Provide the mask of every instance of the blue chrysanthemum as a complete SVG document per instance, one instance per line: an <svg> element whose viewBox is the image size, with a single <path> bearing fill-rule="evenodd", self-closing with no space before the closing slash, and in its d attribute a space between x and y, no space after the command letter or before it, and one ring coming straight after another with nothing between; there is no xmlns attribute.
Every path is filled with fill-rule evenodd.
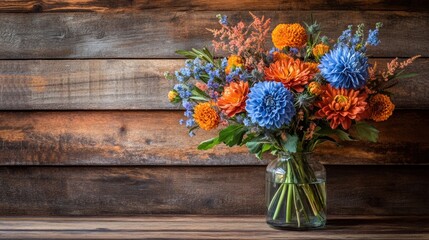
<svg viewBox="0 0 429 240"><path fill-rule="evenodd" d="M368 71L368 59L363 53L350 48L344 45L341 45L329 52L323 56L320 62L319 68L323 77L335 88L358 89L364 86L369 76Z"/></svg>
<svg viewBox="0 0 429 240"><path fill-rule="evenodd" d="M284 87L282 83L270 81L266 82L258 82L251 88L246 101L246 110L252 122L262 127L269 129L277 129L290 122L296 112L294 106L292 93Z"/></svg>

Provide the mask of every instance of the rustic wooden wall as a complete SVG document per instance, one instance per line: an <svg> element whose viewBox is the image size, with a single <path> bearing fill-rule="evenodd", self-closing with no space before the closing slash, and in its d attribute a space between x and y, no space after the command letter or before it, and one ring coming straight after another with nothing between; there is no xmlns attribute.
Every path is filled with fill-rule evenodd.
<svg viewBox="0 0 429 240"><path fill-rule="evenodd" d="M380 142L375 144L349 143L340 148L328 145L318 151L317 156L327 167L328 173L329 214L427 215L429 198L429 133L428 129L429 105L429 31L429 9L423 0L308 1L296 0L284 1L276 0L254 1L206 0L170 1L124 0L112 1L92 0L82 1L62 0L7 0L0 3L0 215L112 215L158 213L222 214L262 214L264 210L264 163L247 154L246 149L221 147L207 152L196 151L196 144L214 133L198 133L197 137L191 139L177 123L181 116L180 109L167 103L166 94L172 84L161 77L164 71L173 70L184 62L173 52L177 49L208 46L211 36L204 28L216 26L215 14L225 13L233 20L249 17L247 11L273 18L273 22L308 21L311 13L321 23L325 32L331 36L337 36L348 24L384 22L380 47L371 51L374 60L384 64L392 57L404 58L419 54L423 56L410 68L421 75L405 81L394 90L397 109L394 116L387 122L377 124L381 132Z"/></svg>

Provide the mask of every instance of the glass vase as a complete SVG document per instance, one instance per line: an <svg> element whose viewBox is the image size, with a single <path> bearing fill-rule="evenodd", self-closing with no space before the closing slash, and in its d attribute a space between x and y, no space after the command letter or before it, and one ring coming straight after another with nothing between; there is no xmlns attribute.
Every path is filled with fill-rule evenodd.
<svg viewBox="0 0 429 240"><path fill-rule="evenodd" d="M326 221L326 190L325 186L326 176L326 172L324 166L313 159L311 153L306 153L299 152L295 153L282 153L279 157L268 164L266 171L266 186L267 222L271 227L280 229L305 230L324 228Z"/></svg>

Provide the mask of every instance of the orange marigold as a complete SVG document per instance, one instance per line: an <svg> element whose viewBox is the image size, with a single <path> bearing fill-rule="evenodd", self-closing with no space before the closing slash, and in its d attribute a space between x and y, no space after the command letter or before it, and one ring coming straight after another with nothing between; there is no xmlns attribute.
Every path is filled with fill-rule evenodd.
<svg viewBox="0 0 429 240"><path fill-rule="evenodd" d="M321 96L321 100L315 103L315 105L320 108L316 113L316 117L322 118L326 118L330 123L330 127L335 130L340 123L345 130L350 128L353 119L358 120L362 119L364 113L367 105L366 99L367 95L357 90L349 89L351 90L343 89L336 89L328 84L324 92Z"/></svg>
<svg viewBox="0 0 429 240"><path fill-rule="evenodd" d="M369 99L370 118L373 120L377 122L384 121L388 119L392 114L395 108L395 106L387 95L381 94L377 94L373 96Z"/></svg>
<svg viewBox="0 0 429 240"><path fill-rule="evenodd" d="M228 59L227 64L227 66L224 73L229 74L233 67L242 67L244 63L243 58L239 56L235 55L231 55Z"/></svg>
<svg viewBox="0 0 429 240"><path fill-rule="evenodd" d="M312 94L317 96L323 93L324 91L321 84L319 82L313 81L314 82L310 82L310 84L308 86L308 91Z"/></svg>
<svg viewBox="0 0 429 240"><path fill-rule="evenodd" d="M232 82L226 87L224 89L223 95L218 99L217 104L220 109L229 117L232 117L238 113L244 112L245 110L247 96L249 92L249 87L248 82L240 81L238 82Z"/></svg>
<svg viewBox="0 0 429 240"><path fill-rule="evenodd" d="M280 24L276 26L272 33L272 40L275 47L279 49L283 49L285 47L292 47L299 48L306 44L307 40L307 36L306 31L300 24L296 23L292 24Z"/></svg>
<svg viewBox="0 0 429 240"><path fill-rule="evenodd" d="M264 71L266 80L271 81L275 81L283 83L285 87L289 89L293 89L298 92L302 92L304 89L303 85L304 87L314 75L316 73L312 71L307 64L303 62L298 59L288 58L289 59L284 59L273 63Z"/></svg>
<svg viewBox="0 0 429 240"><path fill-rule="evenodd" d="M317 57L319 57L323 55L329 51L329 46L324 44L317 44L312 50L313 55Z"/></svg>
<svg viewBox="0 0 429 240"><path fill-rule="evenodd" d="M195 121L199 126L201 128L205 130L210 130L215 128L218 126L220 119L218 114L211 103L206 102L204 103L200 103L194 107L194 114L193 116Z"/></svg>

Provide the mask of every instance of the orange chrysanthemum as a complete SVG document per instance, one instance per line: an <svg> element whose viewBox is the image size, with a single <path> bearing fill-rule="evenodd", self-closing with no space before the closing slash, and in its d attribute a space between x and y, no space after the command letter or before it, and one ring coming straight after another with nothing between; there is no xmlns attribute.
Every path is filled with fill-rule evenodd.
<svg viewBox="0 0 429 240"><path fill-rule="evenodd" d="M375 121L378 122L387 120L392 114L395 108L395 105L394 105L389 97L383 94L376 94L370 98L369 102L370 118Z"/></svg>
<svg viewBox="0 0 429 240"><path fill-rule="evenodd" d="M312 94L317 96L323 93L324 91L324 89L323 89L321 84L318 82L312 81L314 82L310 82L308 86L308 91Z"/></svg>
<svg viewBox="0 0 429 240"><path fill-rule="evenodd" d="M335 130L340 123L345 130L350 128L353 119L358 120L362 119L364 113L367 105L366 99L367 95L357 90L349 89L351 90L343 89L336 89L327 84L325 91L321 96L321 100L315 105L321 109L316 112L316 117L322 118L326 118L330 123L330 127Z"/></svg>
<svg viewBox="0 0 429 240"><path fill-rule="evenodd" d="M218 114L214 108L213 108L211 103L205 102L206 103L201 103L195 106L194 110L194 114L193 116L195 120L195 121L199 126L201 128L205 130L210 130L215 128L218 126L220 119Z"/></svg>
<svg viewBox="0 0 429 240"><path fill-rule="evenodd" d="M229 74L231 70L235 67L242 67L244 63L242 57L235 55L231 55L228 59L227 64L227 66L224 73Z"/></svg>
<svg viewBox="0 0 429 240"><path fill-rule="evenodd" d="M312 71L306 63L302 62L298 59L289 58L289 59L280 60L273 63L267 68L265 68L265 76L266 80L271 81L275 81L283 83L285 87L289 89L293 89L298 92L302 92L304 89L303 85L304 87L314 75L316 73Z"/></svg>
<svg viewBox="0 0 429 240"><path fill-rule="evenodd" d="M296 23L292 24L280 24L276 26L272 33L272 40L275 47L279 49L283 49L285 47L292 47L299 48L306 44L307 40L307 36L306 31L300 24Z"/></svg>
<svg viewBox="0 0 429 240"><path fill-rule="evenodd" d="M323 55L329 51L329 46L324 44L317 44L312 50L313 55L317 57L319 57Z"/></svg>
<svg viewBox="0 0 429 240"><path fill-rule="evenodd" d="M244 112L246 103L247 96L249 92L249 87L248 82L238 81L240 82L233 82L226 87L225 88L222 97L219 98L217 102L218 107L229 117L232 117L238 113Z"/></svg>

